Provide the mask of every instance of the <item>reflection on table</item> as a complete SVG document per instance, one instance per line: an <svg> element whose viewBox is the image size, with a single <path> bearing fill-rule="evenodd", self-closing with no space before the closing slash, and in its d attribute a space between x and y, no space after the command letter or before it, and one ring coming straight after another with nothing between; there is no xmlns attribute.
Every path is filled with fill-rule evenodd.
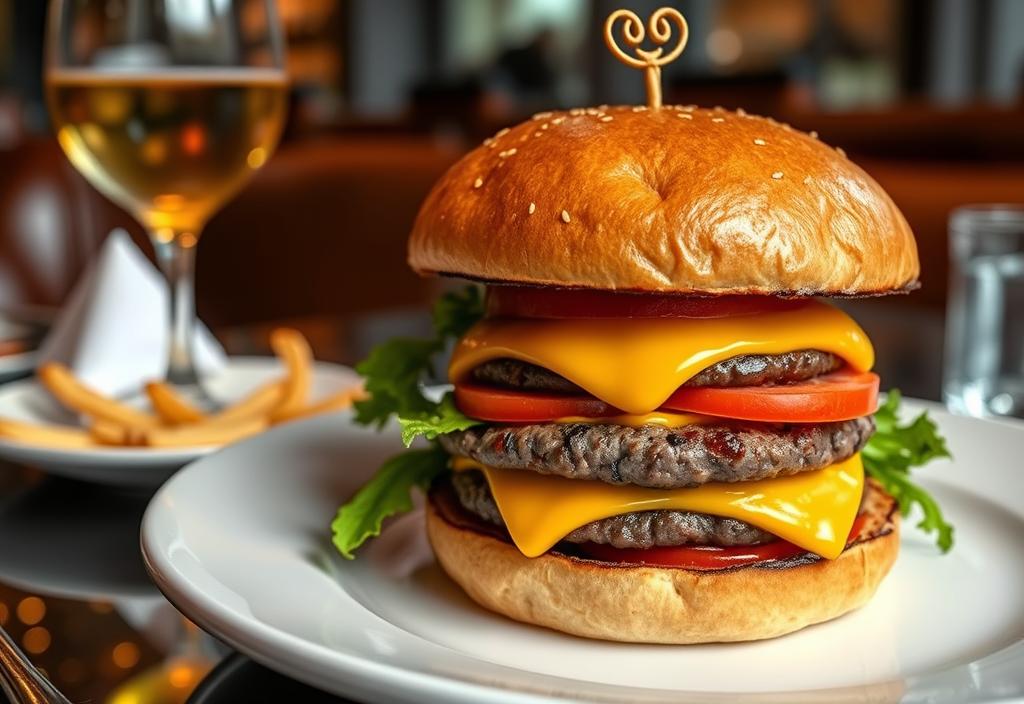
<svg viewBox="0 0 1024 704"><path fill-rule="evenodd" d="M38 667L73 701L109 701L116 704L156 704L182 702L218 658L197 628L186 623L147 579L137 547L138 527L149 495L46 477L28 469L0 465L0 484L5 498L0 505L0 622Z"/></svg>

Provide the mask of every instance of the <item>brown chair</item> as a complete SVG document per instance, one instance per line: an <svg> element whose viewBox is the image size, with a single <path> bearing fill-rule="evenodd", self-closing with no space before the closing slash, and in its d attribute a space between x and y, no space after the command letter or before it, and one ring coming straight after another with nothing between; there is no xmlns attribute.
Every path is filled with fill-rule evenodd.
<svg viewBox="0 0 1024 704"><path fill-rule="evenodd" d="M0 307L16 307L24 305L55 306L61 303L95 249L101 232L100 214L92 205L97 197L71 167L53 139L40 137L22 141L0 152Z"/></svg>
<svg viewBox="0 0 1024 704"><path fill-rule="evenodd" d="M1024 162L931 162L873 159L858 159L858 163L880 183L904 214L916 236L922 268L922 289L906 299L908 303L921 304L941 310L945 304L949 272L947 221L950 213L958 206L974 203L1024 202Z"/></svg>
<svg viewBox="0 0 1024 704"><path fill-rule="evenodd" d="M203 318L215 326L306 315L332 315L419 303L430 297L431 283L414 275L405 264L406 240L421 201L446 168L458 158L460 150L426 137L341 136L306 140L284 145L251 184L211 221L201 241L198 256L198 297Z"/></svg>

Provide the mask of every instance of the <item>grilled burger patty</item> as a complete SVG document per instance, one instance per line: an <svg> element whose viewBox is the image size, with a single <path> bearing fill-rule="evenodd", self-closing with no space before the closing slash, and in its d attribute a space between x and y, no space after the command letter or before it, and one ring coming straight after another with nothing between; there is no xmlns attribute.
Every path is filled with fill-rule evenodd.
<svg viewBox="0 0 1024 704"><path fill-rule="evenodd" d="M682 385L686 387L732 387L790 383L802 381L837 370L843 365L842 360L833 354L816 350L802 350L774 355L741 355L717 363L703 370ZM506 358L486 362L473 369L473 380L484 384L511 389L574 394L587 393L571 381L545 368L525 362Z"/></svg>
<svg viewBox="0 0 1024 704"><path fill-rule="evenodd" d="M711 482L734 482L773 478L823 468L844 460L861 450L875 429L871 416L846 421L816 424L691 425L673 429L647 425L639 427L584 423L479 426L440 436L440 442L450 454L467 457L494 468L529 470L581 480L599 480L614 484L630 484L657 489L688 488Z"/></svg>
<svg viewBox="0 0 1024 704"><path fill-rule="evenodd" d="M713 545L723 547L758 544L775 540L776 536L740 520L684 511L659 510L625 514L591 522L569 533L563 540L570 543L590 542L610 545L617 548L647 548L686 545ZM448 506L444 512L452 521L452 514L460 509L468 515L463 523L476 521L486 526L488 530L507 539L503 520L482 474L474 471L454 472L450 478L442 478L432 492L432 497L439 493L450 495L447 503L460 507ZM868 480L865 485L860 511L887 516L891 513L893 500ZM883 526L864 526L873 533Z"/></svg>

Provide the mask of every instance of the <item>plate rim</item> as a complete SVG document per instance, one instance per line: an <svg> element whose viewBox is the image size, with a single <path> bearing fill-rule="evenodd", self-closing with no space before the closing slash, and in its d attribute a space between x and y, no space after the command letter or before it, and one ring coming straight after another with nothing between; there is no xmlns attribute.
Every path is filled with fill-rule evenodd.
<svg viewBox="0 0 1024 704"><path fill-rule="evenodd" d="M441 696L453 701L480 702L505 702L580 701L583 697L570 697L568 689L557 693L504 688L497 684L490 686L455 677L407 669L401 666L374 661L363 655L350 653L310 641L224 605L206 593L189 589L189 581L159 549L153 526L161 509L161 498L174 489L176 482L187 481L192 474L203 471L209 459L194 462L164 485L153 497L144 515L140 532L140 544L144 565L157 587L173 605L249 658L272 669L343 697L357 694L380 695L382 685L391 693L401 692L409 701L425 696ZM892 685L902 685L951 671L1022 646L1023 637L995 651L969 661L876 682L829 688L772 692L719 692L634 688L626 685L595 683L610 690L605 696L588 694L588 701L619 700L622 692L635 692L641 696L669 695L680 701L718 702L722 701L771 702L861 700ZM940 402L904 398L915 413L923 410L950 413ZM1024 421L1012 419L972 419L1004 426L1016 432L1024 432ZM305 665L312 662L342 672L342 677L327 678ZM284 429L273 430L232 447L237 448L269 437ZM536 672L537 677L572 682L576 679ZM288 427L317 423L322 417L301 421ZM515 669L512 665L494 663L497 667ZM350 689L338 691L339 681ZM204 573L213 575L203 566ZM620 692L617 698L611 690Z"/></svg>
<svg viewBox="0 0 1024 704"><path fill-rule="evenodd" d="M0 458L37 467L47 474L108 484L151 485L156 478L164 479L168 471L181 468L187 464L222 450L225 445L149 449L132 447L118 447L87 449L56 448L40 446L0 437ZM280 364L276 357L253 355L231 356L224 368L266 371ZM42 388L34 376L0 384L0 404L16 395L30 393ZM316 360L313 364L314 378L318 372L326 374L355 374L351 367L331 362ZM113 476L130 469L134 476L113 480Z"/></svg>

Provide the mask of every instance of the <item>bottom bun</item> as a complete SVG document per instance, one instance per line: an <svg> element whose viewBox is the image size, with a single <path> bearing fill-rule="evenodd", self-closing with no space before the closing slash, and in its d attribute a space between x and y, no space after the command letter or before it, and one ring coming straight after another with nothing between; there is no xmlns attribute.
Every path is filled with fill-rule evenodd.
<svg viewBox="0 0 1024 704"><path fill-rule="evenodd" d="M678 644L759 640L780 636L839 616L866 604L892 566L898 553L898 516L894 511L886 524L887 531L851 546L835 560L819 560L774 567L751 567L712 572L648 566L627 566L571 557L554 551L533 559L525 557L511 544L499 538L456 525L443 518L431 500L427 510L427 529L432 546L444 570L479 605L514 619L584 637L627 642Z"/></svg>

